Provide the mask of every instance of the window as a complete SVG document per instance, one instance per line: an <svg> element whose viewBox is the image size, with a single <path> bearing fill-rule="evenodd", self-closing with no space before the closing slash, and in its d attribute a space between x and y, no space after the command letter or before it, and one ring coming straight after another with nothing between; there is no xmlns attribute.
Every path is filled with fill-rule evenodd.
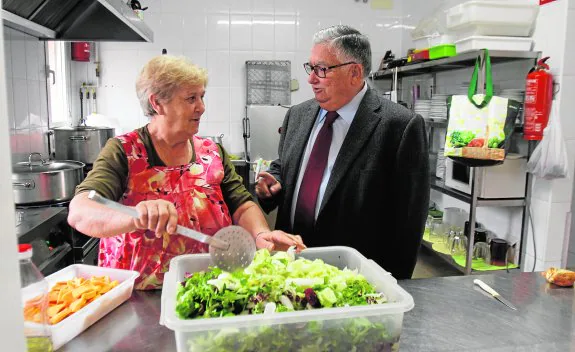
<svg viewBox="0 0 575 352"><path fill-rule="evenodd" d="M69 54L67 48L69 47L66 42L58 41L47 41L47 68L48 84L49 106L49 127L58 127L71 125L71 106L69 103L69 85L67 81L69 78L70 66L68 58Z"/></svg>

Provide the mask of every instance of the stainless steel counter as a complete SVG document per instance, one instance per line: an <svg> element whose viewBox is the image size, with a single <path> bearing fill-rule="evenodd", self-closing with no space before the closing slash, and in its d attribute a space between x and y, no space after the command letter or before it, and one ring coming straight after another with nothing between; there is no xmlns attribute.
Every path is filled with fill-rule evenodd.
<svg viewBox="0 0 575 352"><path fill-rule="evenodd" d="M539 273L513 273L400 281L400 285L414 297L415 308L405 314L400 345L400 351L575 351L575 294L573 288L559 288L548 285ZM133 293L130 300L109 314L66 345L58 351L175 351L175 339L172 331L158 324L160 312L160 292L140 292ZM473 285L473 278L480 278L517 306L517 312L509 309Z"/></svg>

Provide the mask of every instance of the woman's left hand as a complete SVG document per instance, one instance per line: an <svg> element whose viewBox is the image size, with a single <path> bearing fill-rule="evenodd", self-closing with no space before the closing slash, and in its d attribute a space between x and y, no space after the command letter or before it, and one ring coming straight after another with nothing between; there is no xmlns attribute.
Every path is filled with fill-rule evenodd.
<svg viewBox="0 0 575 352"><path fill-rule="evenodd" d="M303 242L301 236L297 235L292 235L279 230L271 231L263 232L259 233L256 238L256 245L257 249L266 248L271 251L286 251L290 246L295 246L298 253L307 248Z"/></svg>

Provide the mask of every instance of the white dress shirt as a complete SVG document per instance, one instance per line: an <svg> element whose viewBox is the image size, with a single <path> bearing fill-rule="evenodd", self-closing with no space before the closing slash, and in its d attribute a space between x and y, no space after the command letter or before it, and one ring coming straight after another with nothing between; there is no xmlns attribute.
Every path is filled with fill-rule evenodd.
<svg viewBox="0 0 575 352"><path fill-rule="evenodd" d="M327 164L322 179L319 190L315 212L314 219L317 219L322 200L331 175L332 170L341 147L361 102L367 90L367 84L364 82L363 88L349 103L337 110L339 117L334 122L332 126L333 132ZM291 207L291 222L293 227L295 212L301 184L314 144L318 134L324 123L328 110L320 109L305 149L302 162L298 176Z"/></svg>

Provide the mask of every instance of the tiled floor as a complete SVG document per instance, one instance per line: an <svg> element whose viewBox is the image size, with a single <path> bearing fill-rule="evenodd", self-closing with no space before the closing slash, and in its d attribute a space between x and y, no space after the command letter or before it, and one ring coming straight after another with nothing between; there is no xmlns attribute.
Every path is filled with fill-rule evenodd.
<svg viewBox="0 0 575 352"><path fill-rule="evenodd" d="M460 271L454 268L435 255L428 249L422 247L419 254L417 263L413 274L411 279L416 279L436 277L450 276L454 276L463 275Z"/></svg>

